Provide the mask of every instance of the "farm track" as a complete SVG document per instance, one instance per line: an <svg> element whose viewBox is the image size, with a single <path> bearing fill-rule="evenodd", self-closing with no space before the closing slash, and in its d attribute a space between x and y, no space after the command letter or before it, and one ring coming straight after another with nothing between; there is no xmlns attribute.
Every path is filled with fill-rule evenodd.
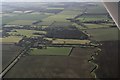
<svg viewBox="0 0 120 80"><path fill-rule="evenodd" d="M30 47L25 48L21 53L20 51L20 54L7 66L0 74L0 79L2 76L3 78L5 74L17 63L24 54L24 53L28 51Z"/></svg>

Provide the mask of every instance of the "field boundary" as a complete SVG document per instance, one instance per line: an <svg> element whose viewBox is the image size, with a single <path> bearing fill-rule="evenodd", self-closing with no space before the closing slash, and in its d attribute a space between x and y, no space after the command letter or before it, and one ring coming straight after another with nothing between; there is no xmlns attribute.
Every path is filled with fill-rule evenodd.
<svg viewBox="0 0 120 80"><path fill-rule="evenodd" d="M68 55L69 56L70 56L74 48L75 47L72 47Z"/></svg>

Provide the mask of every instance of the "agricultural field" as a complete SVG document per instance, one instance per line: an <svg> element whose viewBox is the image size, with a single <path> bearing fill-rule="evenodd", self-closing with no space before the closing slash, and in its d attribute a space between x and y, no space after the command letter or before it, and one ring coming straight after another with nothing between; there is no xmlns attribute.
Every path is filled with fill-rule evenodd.
<svg viewBox="0 0 120 80"><path fill-rule="evenodd" d="M72 24L74 27L75 25L78 30L84 30L88 28L82 26L75 23Z"/></svg>
<svg viewBox="0 0 120 80"><path fill-rule="evenodd" d="M116 66L118 64L115 62L117 58L117 50L118 33L119 31L115 24L108 13L104 7L102 3L93 3L89 2L84 3L76 2L64 2L58 3L60 2L44 3L46 2L40 3L33 2L31 3L28 2L24 3L9 3L3 3L3 15L0 14L0 17L3 25L0 28L0 35L4 31L3 36L0 36L0 42L3 46L2 50L3 58L3 69L5 69L9 64L13 64L2 77L7 78L91 78L91 80L95 80L93 78L99 77L100 78L108 78L112 76L116 78L118 69ZM111 66L112 62L115 66Z"/></svg>
<svg viewBox="0 0 120 80"><path fill-rule="evenodd" d="M67 9L69 10L65 10L59 13L59 14L64 15L71 15L71 17L73 17L78 15L82 13L81 10L77 10Z"/></svg>
<svg viewBox="0 0 120 80"><path fill-rule="evenodd" d="M41 36L39 35L35 35L34 33L46 34L46 32L45 31L41 31L31 30L19 29L15 29L12 31L8 33L11 35L15 35L13 36L17 35L21 35L29 37L36 36Z"/></svg>
<svg viewBox="0 0 120 80"><path fill-rule="evenodd" d="M66 15L56 14L56 15L48 17L48 18L43 19L43 21L46 21L47 23L47 21L52 23L52 22L56 21L57 22L70 22L65 19L70 18L71 18L71 15ZM73 15L73 17L74 17L74 16Z"/></svg>
<svg viewBox="0 0 120 80"><path fill-rule="evenodd" d="M26 14L22 13L24 14L18 14L10 13L12 14L4 15L2 17L2 24L12 23L13 22L19 20L23 20L23 23L25 19L27 22L27 20L30 21L28 20L35 21L41 20L47 17L53 15L51 14L38 13L34 14L36 13L32 14L33 13ZM24 25L24 23L22 24ZM14 24L15 24L15 23L14 22ZM16 24L17 24L17 23L16 22ZM18 22L18 24L19 24L19 23Z"/></svg>
<svg viewBox="0 0 120 80"><path fill-rule="evenodd" d="M112 19L108 18L109 17L105 14L85 14L76 19L77 20L78 20L85 25L87 29L96 28L109 28L110 26L114 26L113 21ZM91 21L108 21L108 23L96 23L98 24L94 23L86 23ZM76 25L77 26L74 22L73 25ZM82 28L81 27L81 29L82 29Z"/></svg>
<svg viewBox="0 0 120 80"><path fill-rule="evenodd" d="M89 7L91 6L87 7L87 11L85 12L90 13L108 13L103 4L99 3L98 2L96 6L93 6Z"/></svg>
<svg viewBox="0 0 120 80"><path fill-rule="evenodd" d="M72 23L70 22L54 22L50 25L49 26L48 28L51 29L58 29L56 28L60 29L58 28L67 29L68 29L72 27ZM73 25L73 27L74 27L74 26Z"/></svg>
<svg viewBox="0 0 120 80"><path fill-rule="evenodd" d="M88 34L92 35L91 36L92 41L93 40L102 41L117 40L118 40L118 30L119 32L118 28L106 28L108 29L104 28L106 29L102 28L104 29L96 29L90 30L86 30Z"/></svg>
<svg viewBox="0 0 120 80"><path fill-rule="evenodd" d="M33 55L40 56L38 55L45 56L68 56L70 54L71 48L67 47L47 47L47 49L43 49L31 48L30 53L27 54L32 55Z"/></svg>
<svg viewBox="0 0 120 80"><path fill-rule="evenodd" d="M99 56L95 56L95 64L96 62L99 66L99 67L95 72L98 78L118 78L119 76L119 63L118 65L119 61L119 51L118 53L119 49L120 41L118 40L114 40L116 41L103 41L100 43L104 44L99 47L103 50L99 53Z"/></svg>
<svg viewBox="0 0 120 80"><path fill-rule="evenodd" d="M80 22L90 21L103 20L112 20L108 18L107 15L95 14L85 14L80 17L76 19L82 21Z"/></svg>
<svg viewBox="0 0 120 80"><path fill-rule="evenodd" d="M65 10L57 14L44 19L43 20L43 21L47 21L50 22L48 21L52 22L50 21L55 22L53 21L60 22L70 22L66 19L73 18L79 14L81 14L80 10Z"/></svg>
<svg viewBox="0 0 120 80"><path fill-rule="evenodd" d="M52 38L46 38L44 39L51 40L52 40L52 44L72 44L76 45L81 44L89 44L91 42L88 40L81 40L69 39L57 39L57 37L54 41Z"/></svg>
<svg viewBox="0 0 120 80"><path fill-rule="evenodd" d="M9 25L33 25L31 24L36 21L31 20L15 20L15 21L7 23Z"/></svg>
<svg viewBox="0 0 120 80"><path fill-rule="evenodd" d="M18 46L16 46L12 43L9 43L5 44L7 43L4 44L3 42L2 47L2 69L6 69L4 68L7 67L8 63L9 65L10 63L20 52L23 48Z"/></svg>
<svg viewBox="0 0 120 80"><path fill-rule="evenodd" d="M87 28L88 29L94 29L97 28L95 29L102 28L109 28L109 25L103 24L84 24Z"/></svg>
<svg viewBox="0 0 120 80"><path fill-rule="evenodd" d="M0 42L5 43L17 43L23 38L19 36L7 36L9 37L1 38L0 37Z"/></svg>
<svg viewBox="0 0 120 80"><path fill-rule="evenodd" d="M93 78L93 76L91 76L90 71L95 67L87 61L89 60L92 53L97 49L91 48L74 48L70 56L26 56L22 57L18 63L3 77L8 78L37 78L35 77L40 78ZM34 64L36 65L33 65ZM24 72L26 73L23 73Z"/></svg>
<svg viewBox="0 0 120 80"><path fill-rule="evenodd" d="M48 26L52 24L52 22L48 21L50 22L45 21L41 21L43 22L39 22L39 23L35 25L38 26Z"/></svg>

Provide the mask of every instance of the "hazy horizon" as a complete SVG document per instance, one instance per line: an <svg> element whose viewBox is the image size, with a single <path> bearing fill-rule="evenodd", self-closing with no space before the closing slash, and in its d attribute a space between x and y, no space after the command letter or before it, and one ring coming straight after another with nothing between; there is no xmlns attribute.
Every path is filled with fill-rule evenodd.
<svg viewBox="0 0 120 80"><path fill-rule="evenodd" d="M101 2L103 0L29 0L23 1L25 0L18 0L20 1L16 0L2 0L2 2Z"/></svg>

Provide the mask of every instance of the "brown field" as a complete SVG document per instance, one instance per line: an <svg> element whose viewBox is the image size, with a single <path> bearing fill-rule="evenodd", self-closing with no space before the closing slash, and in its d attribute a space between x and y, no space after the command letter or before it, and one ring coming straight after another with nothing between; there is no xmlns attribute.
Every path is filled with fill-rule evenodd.
<svg viewBox="0 0 120 80"><path fill-rule="evenodd" d="M8 44L2 44L2 67L3 69L16 57L22 49L21 47L16 46L13 44L12 43L10 44L6 43Z"/></svg>
<svg viewBox="0 0 120 80"><path fill-rule="evenodd" d="M93 69L93 65L88 62L88 59L90 59L90 57L95 50L95 48L74 48L70 56L27 56L27 55L21 58L21 59L7 74L3 77L8 78L90 78L92 77L90 73L90 71Z"/></svg>
<svg viewBox="0 0 120 80"><path fill-rule="evenodd" d="M102 51L99 55L94 58L96 58L95 62L99 65L99 67L96 71L97 77L100 78L118 78L119 76L119 70L118 66L119 66L118 62L119 58L119 54L118 49L120 49L118 45L120 45L120 41L118 44L118 41L105 41L100 43L104 44L102 45L104 46L100 46L102 50Z"/></svg>

